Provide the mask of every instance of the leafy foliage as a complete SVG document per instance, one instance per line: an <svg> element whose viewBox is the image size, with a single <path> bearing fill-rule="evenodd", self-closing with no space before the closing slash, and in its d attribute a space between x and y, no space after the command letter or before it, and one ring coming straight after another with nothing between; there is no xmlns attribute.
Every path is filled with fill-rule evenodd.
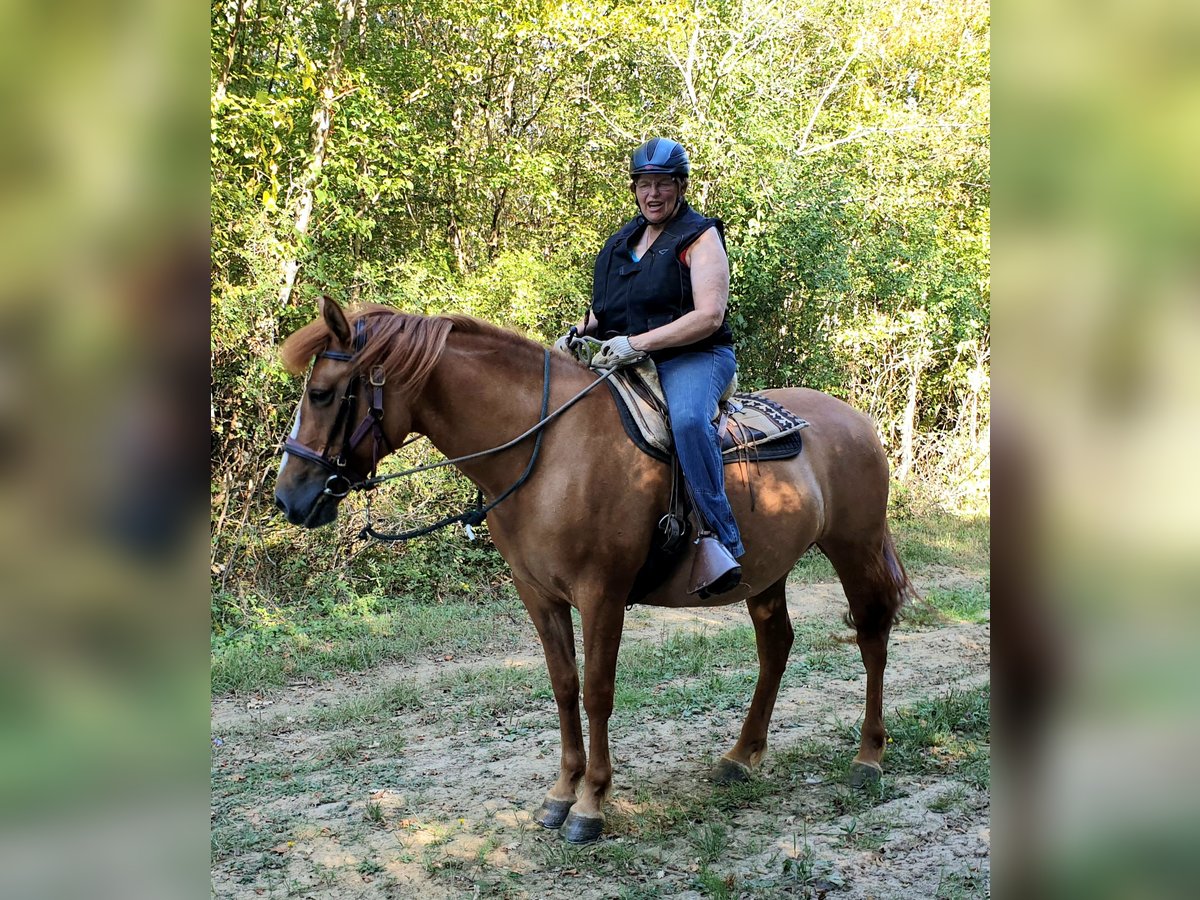
<svg viewBox="0 0 1200 900"><path fill-rule="evenodd" d="M381 5L355 0L216 0L212 6L211 145L214 563L239 569L234 594L268 564L258 536L279 436L285 432L300 386L279 367L274 350L281 338L314 315L318 295L386 302L421 312L464 311L548 341L580 316L590 297L591 263L604 237L634 212L624 172L630 148L655 133L677 137L694 160L689 196L698 208L725 221L733 274L730 310L744 386L805 385L832 392L874 416L901 481L922 480L947 506L976 511L987 504L990 385L988 14L984 0L864 0L672 0L651 4L475 0L405 0Z"/></svg>

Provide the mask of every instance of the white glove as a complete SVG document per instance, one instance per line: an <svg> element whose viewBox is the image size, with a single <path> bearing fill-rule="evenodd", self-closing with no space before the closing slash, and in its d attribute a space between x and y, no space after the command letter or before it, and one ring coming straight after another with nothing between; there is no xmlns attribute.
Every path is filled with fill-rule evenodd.
<svg viewBox="0 0 1200 900"><path fill-rule="evenodd" d="M628 336L617 336L604 342L592 359L590 365L594 369L613 369L632 364L644 359L647 355L644 351L637 350L632 347Z"/></svg>
<svg viewBox="0 0 1200 900"><path fill-rule="evenodd" d="M560 352L568 355L575 356L574 352L570 346L570 340L573 336L570 331L557 339L553 346L553 349Z"/></svg>

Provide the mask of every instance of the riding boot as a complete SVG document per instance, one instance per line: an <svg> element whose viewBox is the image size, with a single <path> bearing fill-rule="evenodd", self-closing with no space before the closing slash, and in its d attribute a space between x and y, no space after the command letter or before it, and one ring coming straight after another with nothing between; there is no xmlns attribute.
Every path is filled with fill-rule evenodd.
<svg viewBox="0 0 1200 900"><path fill-rule="evenodd" d="M701 534L694 543L696 547L690 578L691 586L687 593L698 594L703 599L729 591L738 585L741 579L741 568L726 548L712 534Z"/></svg>

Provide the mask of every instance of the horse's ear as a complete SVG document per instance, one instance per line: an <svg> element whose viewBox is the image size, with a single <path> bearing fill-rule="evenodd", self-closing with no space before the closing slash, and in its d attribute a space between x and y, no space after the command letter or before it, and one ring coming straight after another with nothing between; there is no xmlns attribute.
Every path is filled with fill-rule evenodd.
<svg viewBox="0 0 1200 900"><path fill-rule="evenodd" d="M340 306L330 296L324 295L321 301L321 311L323 319L333 335L344 345L349 345L351 338L351 331L347 320Z"/></svg>

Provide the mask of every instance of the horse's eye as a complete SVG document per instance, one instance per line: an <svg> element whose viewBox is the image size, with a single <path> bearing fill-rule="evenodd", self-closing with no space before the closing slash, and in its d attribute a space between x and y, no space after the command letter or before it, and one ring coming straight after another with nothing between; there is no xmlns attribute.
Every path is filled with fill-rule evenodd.
<svg viewBox="0 0 1200 900"><path fill-rule="evenodd" d="M311 388L309 391L309 397L311 402L316 405L326 405L333 399L333 391L328 389Z"/></svg>

